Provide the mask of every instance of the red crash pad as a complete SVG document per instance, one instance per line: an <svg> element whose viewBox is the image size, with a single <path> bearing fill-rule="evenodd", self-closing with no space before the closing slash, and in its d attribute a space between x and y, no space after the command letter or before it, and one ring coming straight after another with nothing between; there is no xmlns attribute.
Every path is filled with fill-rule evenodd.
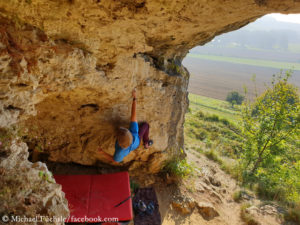
<svg viewBox="0 0 300 225"><path fill-rule="evenodd" d="M119 221L125 221L133 219L132 206L132 201L130 197L131 194L130 189L129 176L127 172L120 172L120 173L97 175L53 175L57 183L62 185L62 189L65 194L69 204L70 216L65 222L108 222L116 219ZM116 207L116 205L124 201L125 202Z"/></svg>

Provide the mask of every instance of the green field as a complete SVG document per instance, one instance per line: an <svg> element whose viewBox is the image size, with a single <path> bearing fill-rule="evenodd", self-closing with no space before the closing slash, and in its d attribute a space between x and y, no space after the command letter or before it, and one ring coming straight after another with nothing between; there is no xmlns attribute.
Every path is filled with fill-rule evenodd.
<svg viewBox="0 0 300 225"><path fill-rule="evenodd" d="M272 68L279 69L285 69L290 70L288 69L296 70L300 70L300 63L281 62L266 60L253 59L241 58L233 57L219 56L211 55L197 54L191 53L187 55L187 57L204 59L208 60L226 62L231 63L248 65L255 66Z"/></svg>
<svg viewBox="0 0 300 225"><path fill-rule="evenodd" d="M190 93L189 96L190 106L189 106L192 112L197 111L201 111L208 114L214 114L222 118L226 119L235 124L237 124L239 120L240 116L240 108L239 106L235 106L235 108L232 108L230 104L228 102L220 100L202 96L197 95L193 94Z"/></svg>
<svg viewBox="0 0 300 225"><path fill-rule="evenodd" d="M186 115L185 126L184 124L185 136L185 144L187 148L195 149L200 152L204 152L216 151L216 154L226 157L236 158L236 153L241 151L241 139L240 130L238 124L240 113L239 108L232 109L229 103L224 101L206 97L192 94L189 94L189 98L190 102L189 111Z"/></svg>

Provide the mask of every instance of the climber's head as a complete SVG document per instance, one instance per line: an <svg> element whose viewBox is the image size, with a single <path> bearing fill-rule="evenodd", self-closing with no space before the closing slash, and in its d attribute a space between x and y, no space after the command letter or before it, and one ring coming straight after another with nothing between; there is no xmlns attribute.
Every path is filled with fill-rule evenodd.
<svg viewBox="0 0 300 225"><path fill-rule="evenodd" d="M121 127L119 127L117 134L117 140L120 147L124 149L125 148L129 147L132 142L133 138L131 133L128 129Z"/></svg>

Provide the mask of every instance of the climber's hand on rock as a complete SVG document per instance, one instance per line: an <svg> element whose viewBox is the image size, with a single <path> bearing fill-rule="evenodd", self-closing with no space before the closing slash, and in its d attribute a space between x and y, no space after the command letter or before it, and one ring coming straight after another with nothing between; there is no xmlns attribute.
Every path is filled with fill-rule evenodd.
<svg viewBox="0 0 300 225"><path fill-rule="evenodd" d="M136 98L136 89L133 89L132 93L132 97L135 98Z"/></svg>

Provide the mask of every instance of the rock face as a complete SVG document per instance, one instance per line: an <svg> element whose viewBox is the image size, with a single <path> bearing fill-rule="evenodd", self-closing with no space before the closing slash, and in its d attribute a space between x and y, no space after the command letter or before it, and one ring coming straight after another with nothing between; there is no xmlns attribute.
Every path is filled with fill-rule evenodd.
<svg viewBox="0 0 300 225"><path fill-rule="evenodd" d="M239 28L265 14L273 12L293 13L300 12L300 2L295 0L267 0L209 1L205 0L191 1L186 0L178 1L167 0L163 1L130 0L110 1L91 0L87 1L71 0L14 0L10 1L0 0L1 25L0 34L0 111L0 126L8 127L17 122L30 147L44 151L52 161L73 162L89 165L95 164L97 160L97 152L98 146L111 155L114 150L114 130L118 125L128 126L129 122L131 101L130 96L131 90L136 86L138 95L138 103L137 112L139 121L148 121L150 125L150 134L155 143L147 152L141 148L127 156L124 163L129 165L131 171L154 173L159 171L163 161L177 153L183 146L183 130L184 116L187 106L187 89L189 74L180 63L188 50L197 45L206 43L218 34Z"/></svg>
<svg viewBox="0 0 300 225"><path fill-rule="evenodd" d="M14 140L4 153L4 149L0 148L0 179L1 183L0 192L0 213L2 222L7 222L7 224L17 224L18 221L22 221L26 224L48 224L64 224L63 219L68 217L69 213L68 204L60 185L56 184L45 164L38 162L33 164L33 163L27 161L28 153L26 144L18 140ZM32 219L31 223L25 219L29 220Z"/></svg>
<svg viewBox="0 0 300 225"><path fill-rule="evenodd" d="M3 77L1 85L2 96L5 100L2 105L1 126L8 126L16 122L22 117L23 121L19 126L23 134L32 146L49 154L49 159L53 161L66 162L75 162L92 166L96 161L99 146L112 155L114 150L114 131L119 125L128 126L129 122L131 103L131 91L133 87L137 87L138 93L138 118L142 121L148 121L151 126L151 138L155 140L153 147L147 151L140 149L126 158L125 163L135 159L145 163L148 159L151 163L145 164L145 171L158 171L160 162L166 158L161 151L166 149L171 145L183 146L182 129L183 117L186 106L186 93L182 93L186 89L188 73L182 68L184 76L180 75L171 76L155 68L151 57L141 54L137 54L133 57L119 61L115 65L114 72L109 75L96 65L97 59L89 53L64 43L51 41L40 31L28 25L24 25L20 28L6 20L2 19L3 23L2 52L2 60L7 64L3 70ZM132 166L133 168L142 165L139 163ZM12 46L17 46L15 50ZM152 159L157 157L157 161Z"/></svg>

